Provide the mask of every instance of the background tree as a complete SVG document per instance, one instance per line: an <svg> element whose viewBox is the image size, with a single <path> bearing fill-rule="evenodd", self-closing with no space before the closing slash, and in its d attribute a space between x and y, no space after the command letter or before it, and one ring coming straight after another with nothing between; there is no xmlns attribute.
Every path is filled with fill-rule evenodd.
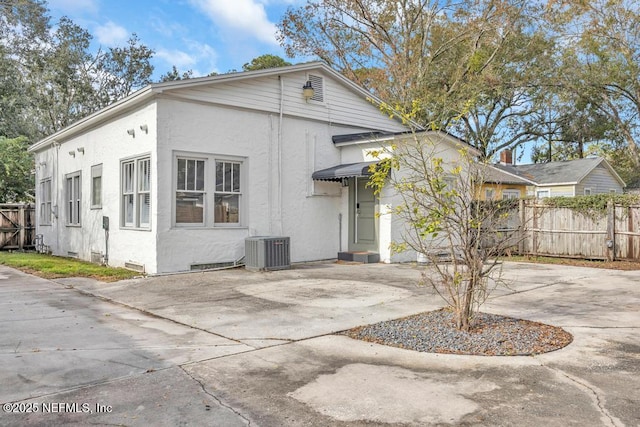
<svg viewBox="0 0 640 427"><path fill-rule="evenodd" d="M33 201L34 196L33 167L33 157L27 152L28 144L28 140L24 137L10 139L0 136L0 203L24 202Z"/></svg>
<svg viewBox="0 0 640 427"><path fill-rule="evenodd" d="M548 18L555 36L561 39L563 64L560 82L564 90L572 92L577 100L586 94L593 104L592 111L597 113L592 120L598 126L602 119L596 120L598 116L606 118L615 125L615 130L625 143L629 158L636 167L640 166L640 155L637 142L640 135L640 51L640 5L634 0L550 0L548 6Z"/></svg>
<svg viewBox="0 0 640 427"><path fill-rule="evenodd" d="M276 55L269 54L265 54L252 59L250 63L246 63L242 66L243 71L250 71L288 66L292 64L282 58Z"/></svg>
<svg viewBox="0 0 640 427"><path fill-rule="evenodd" d="M167 72L160 77L159 82L177 81L189 79L193 77L193 72L194 71L190 70L180 73L175 65L172 66L172 70Z"/></svg>
<svg viewBox="0 0 640 427"><path fill-rule="evenodd" d="M110 47L93 53L90 48L92 37L90 33L67 18L63 18L55 25L51 24L45 0L2 0L0 4L0 59L4 69L0 74L0 92L9 96L2 98L3 105L8 105L7 113L0 122L0 135L25 135L32 141L54 132L126 96L148 83L153 69L149 61L154 51L141 44L134 33L125 47Z"/></svg>
<svg viewBox="0 0 640 427"><path fill-rule="evenodd" d="M335 0L309 1L304 7L289 10L280 24L280 40L289 56L302 55L315 55L399 109L410 112L416 103L420 106L420 114L415 118L423 125L445 130L455 130L487 158L502 148L518 146L538 137L542 133L535 118L536 99L540 93L539 79L546 74L543 68L549 66L548 54L553 46L543 33L536 31L532 18L539 10L530 2L514 0L476 0L465 2L414 0L357 0L346 2Z"/></svg>

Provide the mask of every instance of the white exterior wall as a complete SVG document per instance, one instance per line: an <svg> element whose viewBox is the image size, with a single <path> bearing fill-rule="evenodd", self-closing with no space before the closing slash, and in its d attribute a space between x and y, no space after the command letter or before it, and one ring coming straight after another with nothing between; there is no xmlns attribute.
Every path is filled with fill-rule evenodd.
<svg viewBox="0 0 640 427"><path fill-rule="evenodd" d="M91 260L91 252L98 252L104 255L106 250L105 235L102 225L102 216L110 217L109 248L109 266L124 266L125 261L144 265L147 271L156 271L155 245L155 228L157 209L156 191L151 191L151 230L133 230L122 228L120 222L120 159L146 154L151 156L151 181L153 186L157 172L154 152L156 133L155 117L156 109L154 104L148 104L128 114L66 141L35 153L36 171L36 188L39 193L41 180L52 177L52 210L58 214L52 216L51 225L42 225L39 205L37 209L38 213L37 233L43 235L44 241L55 255L68 256L76 253L80 259ZM68 226L66 219L67 212L65 175L81 171L81 226ZM91 209L91 166L102 163L102 209ZM140 130L141 124L148 124L148 135ZM135 139L127 134L127 129L135 129ZM84 153L78 152L77 148L84 148ZM70 156L69 152L75 152L75 157ZM38 204L42 195L37 194Z"/></svg>
<svg viewBox="0 0 640 427"><path fill-rule="evenodd" d="M160 136L158 143L158 161L160 169L167 172L158 177L160 211L158 217L158 258L159 272L189 270L192 264L212 264L238 261L244 254L244 241L245 237L265 235L291 237L291 262L335 258L340 246L338 215L342 214L344 233L348 214L341 204L341 188L339 184L313 182L310 175L315 171L341 163L340 150L331 143L331 135L360 132L365 129L335 125L283 115L280 132L280 116L274 113L236 109L172 99L161 99L159 103ZM229 157L241 160L243 171L241 225L236 227L188 226L175 225L175 174L177 154L211 159ZM213 215L209 206L204 215ZM205 168L212 170L213 166L211 162Z"/></svg>
<svg viewBox="0 0 640 427"><path fill-rule="evenodd" d="M402 220L390 212L402 203L402 198L390 186L386 186L379 197L376 211L378 215L378 222L379 250L381 262L389 263L406 262L415 262L418 254L414 251L406 251L402 253L391 253L390 246L392 242L401 243L408 225ZM372 150L379 150L382 146L388 153L391 144L387 141L376 143L356 144L342 147L342 163L351 163L367 161L376 161L377 159L370 154ZM435 154L443 159L445 163L459 160L459 155L451 138L431 134L427 136L438 143ZM342 201L343 211L348 213L348 206L349 202L348 191L343 191ZM343 229L343 248L348 246L348 234ZM383 154L383 158L389 154Z"/></svg>

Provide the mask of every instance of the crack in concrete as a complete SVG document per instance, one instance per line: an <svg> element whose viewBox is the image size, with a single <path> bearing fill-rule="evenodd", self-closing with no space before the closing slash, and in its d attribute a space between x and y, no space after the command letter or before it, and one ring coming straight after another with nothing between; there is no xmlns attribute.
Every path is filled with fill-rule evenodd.
<svg viewBox="0 0 640 427"><path fill-rule="evenodd" d="M574 284L577 282L588 277L579 277L577 278L573 278L569 281L567 280L563 281L559 281L534 287L522 290L513 291L509 293L503 295L499 295L491 297L491 299L496 299L518 294L525 293L545 288L563 284L566 285Z"/></svg>
<svg viewBox="0 0 640 427"><path fill-rule="evenodd" d="M189 377L199 385L205 394L206 394L212 398L221 406L228 409L241 418L246 422L248 426L251 426L251 422L248 418L231 406L223 403L221 399L216 396L212 393L208 391L203 382L196 378L181 366L177 366Z"/></svg>
<svg viewBox="0 0 640 427"><path fill-rule="evenodd" d="M565 378L570 382L576 385L591 397L591 399L601 416L603 423L608 427L625 427L625 424L609 413L604 404L605 399L597 389L582 378L576 377L560 369L545 365L539 361L541 366L554 372L560 376Z"/></svg>

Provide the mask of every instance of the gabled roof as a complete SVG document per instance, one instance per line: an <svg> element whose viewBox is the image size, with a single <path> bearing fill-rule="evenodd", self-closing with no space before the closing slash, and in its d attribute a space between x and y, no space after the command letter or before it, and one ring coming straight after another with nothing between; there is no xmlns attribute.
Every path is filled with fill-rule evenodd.
<svg viewBox="0 0 640 427"><path fill-rule="evenodd" d="M575 185L579 183L597 167L602 164L622 186L626 186L624 182L604 158L598 157L587 158L553 162L522 165L510 165L498 164L492 165L494 168L508 174L531 181L539 186L560 185Z"/></svg>
<svg viewBox="0 0 640 427"><path fill-rule="evenodd" d="M205 86L270 76L274 76L315 70L324 72L339 82L349 90L372 102L376 105L380 105L382 101L370 93L330 67L323 62L317 61L296 65L252 71L231 73L205 77L151 84L120 100L98 111L33 144L28 151L36 151L48 146L57 140L66 139L95 126L100 123L147 102L153 99L158 95L176 90L200 86ZM411 124L418 128L417 124Z"/></svg>
<svg viewBox="0 0 640 427"><path fill-rule="evenodd" d="M518 175L516 170L507 170L516 168L503 168L497 166L505 166L503 165L484 165L482 172L482 178L485 183L500 184L523 185L535 185L535 182L528 178Z"/></svg>

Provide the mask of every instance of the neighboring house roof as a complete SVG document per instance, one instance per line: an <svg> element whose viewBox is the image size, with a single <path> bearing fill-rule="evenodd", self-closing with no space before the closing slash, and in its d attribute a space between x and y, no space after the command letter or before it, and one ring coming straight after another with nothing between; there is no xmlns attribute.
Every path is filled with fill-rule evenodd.
<svg viewBox="0 0 640 427"><path fill-rule="evenodd" d="M274 76L307 71L320 70L336 80L349 90L377 105L383 104L381 100L330 67L323 62L316 61L296 65L252 71L232 73L160 83L151 84L120 100L88 116L33 144L28 151L36 151L47 147L58 140L66 139L97 125L102 122L143 104L161 94L176 90L200 86L205 86L270 76ZM421 128L415 123L409 123L416 128Z"/></svg>
<svg viewBox="0 0 640 427"><path fill-rule="evenodd" d="M522 165L512 165L496 164L491 166L500 171L529 181L539 186L560 185L575 185L579 183L597 167L601 164L608 169L612 176L624 187L625 183L604 158L598 157L593 158L587 158L553 162Z"/></svg>
<svg viewBox="0 0 640 427"><path fill-rule="evenodd" d="M485 165L482 174L483 180L485 183L518 185L536 185L533 181L524 177L517 175L515 171L509 171L505 169L496 167L500 165Z"/></svg>

